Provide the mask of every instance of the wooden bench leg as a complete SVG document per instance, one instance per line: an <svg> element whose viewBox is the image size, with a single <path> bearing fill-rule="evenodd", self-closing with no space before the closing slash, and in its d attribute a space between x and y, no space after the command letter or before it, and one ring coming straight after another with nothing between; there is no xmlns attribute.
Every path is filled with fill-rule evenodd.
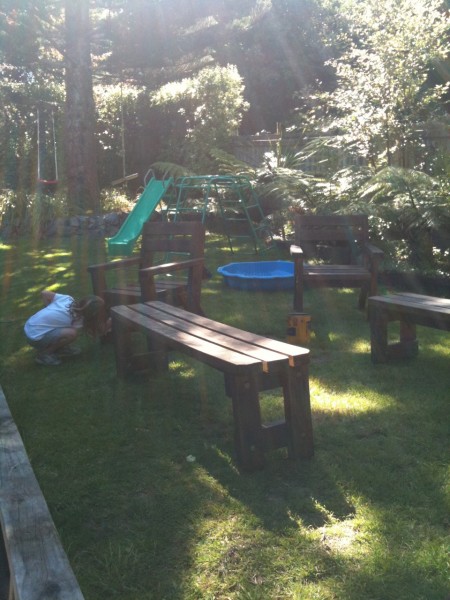
<svg viewBox="0 0 450 600"><path fill-rule="evenodd" d="M288 436L288 453L290 458L311 458L314 454L313 432L310 402L309 381L308 365L306 364L296 368L286 367L285 371L281 376L284 399L284 407Z"/></svg>
<svg viewBox="0 0 450 600"><path fill-rule="evenodd" d="M370 299L369 301L369 310L368 312L369 318L371 345L371 358L373 363L385 363L388 359L388 343L387 345L388 338L387 334L388 320L387 316L384 311L370 305Z"/></svg>
<svg viewBox="0 0 450 600"><path fill-rule="evenodd" d="M225 374L225 384L227 393L232 399L234 422L234 437L237 460L244 470L250 471L262 468L265 464L264 449L264 438L262 429L259 396L258 374L253 373L246 375L235 375Z"/></svg>
<svg viewBox="0 0 450 600"><path fill-rule="evenodd" d="M418 352L418 343L416 337L416 328L415 324L400 320L400 341L395 343L388 344L387 351L389 359L396 359L413 358L417 356Z"/></svg>
<svg viewBox="0 0 450 600"><path fill-rule="evenodd" d="M406 358L413 357L417 356L418 352L418 343L416 335L416 325L412 323L405 320L400 320L400 339L401 355Z"/></svg>
<svg viewBox="0 0 450 600"><path fill-rule="evenodd" d="M113 336L117 374L119 378L125 378L134 373L152 371L157 372L167 370L168 366L168 353L166 347L153 341L150 336L146 336L148 352L144 353L136 354L133 348L133 343L132 336L136 329L119 318L115 317L113 312Z"/></svg>
<svg viewBox="0 0 450 600"><path fill-rule="evenodd" d="M117 375L121 378L125 378L130 372L130 365L132 354L132 348L131 331L130 327L126 324L113 313L112 314L112 330L114 345Z"/></svg>
<svg viewBox="0 0 450 600"><path fill-rule="evenodd" d="M364 283L361 287L359 294L358 301L358 307L360 310L364 310L369 293L369 284L367 283L368 284Z"/></svg>
<svg viewBox="0 0 450 600"><path fill-rule="evenodd" d="M372 362L377 363L386 363L389 359L404 358L412 358L418 355L418 344L416 336L416 325L413 323L396 315L400 320L400 342L388 344L388 313L381 308L374 308L373 306L369 308L369 318L371 337L371 352Z"/></svg>

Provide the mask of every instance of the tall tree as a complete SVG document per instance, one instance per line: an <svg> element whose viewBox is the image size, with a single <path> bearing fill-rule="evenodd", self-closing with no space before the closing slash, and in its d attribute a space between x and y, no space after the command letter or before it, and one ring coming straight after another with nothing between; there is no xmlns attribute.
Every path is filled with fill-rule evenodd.
<svg viewBox="0 0 450 600"><path fill-rule="evenodd" d="M65 111L65 147L66 173L69 201L74 210L89 211L97 214L100 209L97 167L96 115L93 91L92 64L90 46L90 29L89 0L65 0L65 30L66 34L65 63L66 104Z"/></svg>

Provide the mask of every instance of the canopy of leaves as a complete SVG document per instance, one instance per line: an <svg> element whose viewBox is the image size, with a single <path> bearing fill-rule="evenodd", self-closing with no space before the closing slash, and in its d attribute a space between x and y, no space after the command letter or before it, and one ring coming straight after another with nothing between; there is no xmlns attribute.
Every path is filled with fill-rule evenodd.
<svg viewBox="0 0 450 600"><path fill-rule="evenodd" d="M323 129L338 132L342 145L368 160L373 165L390 164L394 155L407 150L417 144L419 138L417 130L430 118L445 114L439 101L446 93L446 85L427 85L430 69L438 61L444 60L449 52L448 36L449 20L440 0L369 0L362 2L355 0L342 0L336 3L324 0L324 5L331 9L334 5L340 28L328 31L329 43L341 48L341 53L329 62L336 72L336 87L332 92L317 97L320 107L321 118L315 113L315 122ZM323 114L324 102L328 110Z"/></svg>

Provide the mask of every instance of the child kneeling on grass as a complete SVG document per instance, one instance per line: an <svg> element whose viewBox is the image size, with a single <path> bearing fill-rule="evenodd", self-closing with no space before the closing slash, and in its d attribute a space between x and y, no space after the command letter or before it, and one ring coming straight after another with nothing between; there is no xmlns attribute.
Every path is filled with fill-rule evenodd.
<svg viewBox="0 0 450 600"><path fill-rule="evenodd" d="M53 366L61 364L61 356L72 356L80 353L80 348L71 345L77 337L79 332L83 330L89 335L94 338L104 335L109 332L111 325L110 319L105 320L104 303L102 299L97 296L87 296L79 300L75 300L71 296L55 293L49 290L45 290L41 293L45 307L29 318L25 323L24 330L28 343L37 350L36 363L43 365Z"/></svg>

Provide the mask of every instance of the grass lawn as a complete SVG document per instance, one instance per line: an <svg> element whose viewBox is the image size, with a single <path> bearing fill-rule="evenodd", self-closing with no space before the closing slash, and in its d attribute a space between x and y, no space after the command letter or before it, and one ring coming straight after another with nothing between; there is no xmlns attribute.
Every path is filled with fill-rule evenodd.
<svg viewBox="0 0 450 600"><path fill-rule="evenodd" d="M419 359L387 365L371 365L368 324L363 313L357 310L357 292L337 290L306 292L306 309L312 317L310 382L316 454L311 461L290 462L281 450L270 455L266 470L251 474L239 474L233 459L232 413L220 373L178 354L166 375L123 382L116 378L112 347L82 339L83 354L53 368L37 366L21 332L24 320L41 306L39 293L44 287L78 296L91 292L86 266L104 259L104 241L77 238L45 242L32 240L0 245L1 288L0 317L1 384L64 545L86 600L296 599L301 600L445 600L449 593L449 457L450 335L419 327ZM222 239L212 237L207 240L207 266L215 277L204 282L203 307L208 317L274 338L284 339L288 313L292 310L292 293L254 293L226 289L216 271L217 265L255 257L231 255ZM270 420L281 412L281 395L271 392L264 395L263 412Z"/></svg>

